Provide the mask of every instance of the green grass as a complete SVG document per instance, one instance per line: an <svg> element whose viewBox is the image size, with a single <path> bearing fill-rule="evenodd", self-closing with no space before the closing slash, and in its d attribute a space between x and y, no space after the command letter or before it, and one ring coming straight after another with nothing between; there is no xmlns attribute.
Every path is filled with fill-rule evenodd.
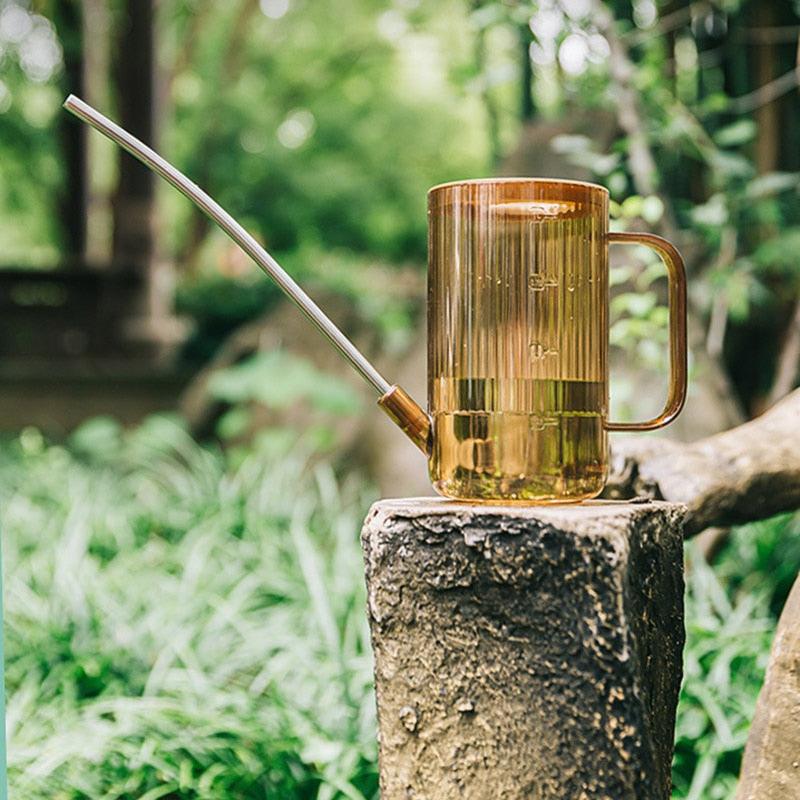
<svg viewBox="0 0 800 800"><path fill-rule="evenodd" d="M699 556L692 542L687 547L687 579L686 612L687 644L684 661L684 679L678 712L673 777L676 797L691 800L725 800L733 798L744 746L768 659L777 618L800 568L800 516L787 515L735 529L712 570Z"/></svg>
<svg viewBox="0 0 800 800"><path fill-rule="evenodd" d="M97 420L77 432L65 446L49 444L33 429L0 445L0 511L5 561L8 712L11 796L34 800L137 800L214 798L363 799L377 797L374 703L358 529L371 497L359 475L335 476L325 462L310 460L302 443L280 431L260 437L258 451L232 457L194 443L177 421L157 417L126 435L111 421ZM736 530L712 571L688 548L686 676L679 711L675 765L676 799L713 800L732 797L747 730L764 671L776 618L800 563L800 528L796 518L785 517Z"/></svg>
<svg viewBox="0 0 800 800"><path fill-rule="evenodd" d="M220 454L198 446L173 422L156 418L123 441L114 425L98 423L78 436L73 449L45 445L32 430L4 448L0 469L3 539L6 563L8 716L11 795L19 798L60 800L70 798L369 798L376 795L374 700L357 531L368 501L357 484L338 484L325 464L311 466L301 449L253 455L231 471Z"/></svg>

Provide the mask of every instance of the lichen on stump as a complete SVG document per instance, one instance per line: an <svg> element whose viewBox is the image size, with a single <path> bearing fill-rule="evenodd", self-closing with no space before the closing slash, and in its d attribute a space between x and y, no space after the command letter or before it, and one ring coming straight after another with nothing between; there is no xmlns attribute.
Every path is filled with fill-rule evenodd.
<svg viewBox="0 0 800 800"><path fill-rule="evenodd" d="M493 507L424 498L376 502L365 521L362 538L367 573L368 609L374 653L379 722L381 799L393 800L664 800L669 797L670 767L683 642L682 506L660 502L601 502L559 507Z"/></svg>

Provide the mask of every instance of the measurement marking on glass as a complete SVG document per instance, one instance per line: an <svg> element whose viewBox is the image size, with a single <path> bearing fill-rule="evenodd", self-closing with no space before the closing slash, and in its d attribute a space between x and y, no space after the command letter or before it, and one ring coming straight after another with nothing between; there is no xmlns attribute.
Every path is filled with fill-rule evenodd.
<svg viewBox="0 0 800 800"><path fill-rule="evenodd" d="M544 273L533 273L529 276L528 283L530 288L534 291L543 291L547 288L554 288L558 286L558 281L545 275Z"/></svg>
<svg viewBox="0 0 800 800"><path fill-rule="evenodd" d="M538 431L542 431L550 427L559 427L560 421L557 417L551 416L531 416L529 425L532 430Z"/></svg>
<svg viewBox="0 0 800 800"><path fill-rule="evenodd" d="M551 348L539 342L530 342L529 347L532 358L539 360L553 356L557 356L559 352L557 348Z"/></svg>

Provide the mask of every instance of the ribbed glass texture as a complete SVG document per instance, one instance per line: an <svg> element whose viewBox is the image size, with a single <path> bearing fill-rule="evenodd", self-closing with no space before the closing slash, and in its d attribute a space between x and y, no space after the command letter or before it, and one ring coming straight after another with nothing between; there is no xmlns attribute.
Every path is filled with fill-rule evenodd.
<svg viewBox="0 0 800 800"><path fill-rule="evenodd" d="M466 182L435 187L429 194L429 293L428 342L429 407L433 428L430 474L436 491L448 497L478 500L561 502L595 497L603 488L607 467L607 438L603 423L607 413L608 282L607 245L608 194L601 186L561 181L510 179Z"/></svg>

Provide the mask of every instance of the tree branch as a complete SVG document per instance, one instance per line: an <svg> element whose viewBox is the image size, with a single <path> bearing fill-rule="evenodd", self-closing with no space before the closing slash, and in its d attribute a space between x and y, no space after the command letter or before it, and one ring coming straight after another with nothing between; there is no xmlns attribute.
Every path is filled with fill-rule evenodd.
<svg viewBox="0 0 800 800"><path fill-rule="evenodd" d="M636 192L644 196L658 193L657 179L658 171L648 140L637 92L633 84L635 68L625 44L617 32L614 17L602 0L594 0L594 17L596 25L609 44L609 70L613 83L619 125L628 137L629 166ZM665 211L661 226L666 237L674 239L677 232L673 211L669 199L659 193Z"/></svg>
<svg viewBox="0 0 800 800"><path fill-rule="evenodd" d="M501 159L502 153L499 112L492 91L492 87L487 76L487 62L488 54L486 40L486 30L483 26L476 29L473 50L473 57L480 88L480 94L486 115L490 153L492 165L497 165ZM478 11L483 5L482 0L473 0L472 7L474 11Z"/></svg>
<svg viewBox="0 0 800 800"><path fill-rule="evenodd" d="M200 10L194 11L189 17L186 27L182 33L179 47L172 64L169 68L166 77L166 83L171 95L177 77L193 64L202 27L207 16L202 12L209 7L200 5Z"/></svg>
<svg viewBox="0 0 800 800"><path fill-rule="evenodd" d="M745 95L729 99L726 111L739 115L753 112L757 109L774 101L800 85L800 70L796 67Z"/></svg>
<svg viewBox="0 0 800 800"><path fill-rule="evenodd" d="M762 416L728 431L688 444L678 443L653 437L620 439L612 449L611 473L604 496L617 499L644 496L684 503L688 508L684 535L690 537L712 526L725 526L758 520L800 507L800 390L796 390Z"/></svg>
<svg viewBox="0 0 800 800"><path fill-rule="evenodd" d="M675 214L670 198L658 189L658 175L657 166L649 141L637 90L633 82L635 70L626 42L618 34L614 17L602 0L594 0L593 17L598 28L609 42L609 70L614 86L614 97L619 125L628 137L629 159L628 164L636 192L644 196L656 194L662 202L664 211L656 231L674 243L680 244L680 236ZM712 357L705 349L706 334L702 313L690 292L688 309L689 339L698 372L703 373L719 404L724 409L730 424L741 421L743 415L735 401L729 379L719 358ZM690 274L694 265L689 264Z"/></svg>
<svg viewBox="0 0 800 800"><path fill-rule="evenodd" d="M245 49L245 41L250 29L251 18L258 10L258 0L242 0L232 24L232 29L226 40L226 46L223 52L217 78L219 91L230 85L242 70L242 55ZM192 205L187 226L189 231L178 258L182 266L193 265L200 249L212 226L207 216ZM209 186L209 166L210 150L221 122L220 113L209 114L207 127L201 140L200 151L204 157L199 160L204 166L204 171L194 179L202 186ZM189 49L181 55L185 58L190 58L194 49ZM192 29L192 36L197 36L197 31Z"/></svg>

